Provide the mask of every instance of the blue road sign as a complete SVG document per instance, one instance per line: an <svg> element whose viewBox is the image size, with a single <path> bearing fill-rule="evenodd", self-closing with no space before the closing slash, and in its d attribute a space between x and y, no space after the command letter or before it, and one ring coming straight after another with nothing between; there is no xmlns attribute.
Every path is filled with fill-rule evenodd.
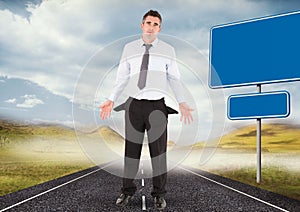
<svg viewBox="0 0 300 212"><path fill-rule="evenodd" d="M211 29L210 50L210 63L209 86L212 88L218 88L233 87L245 85L252 85L300 80L300 62L299 58L300 50L300 11L291 13L278 15L223 25L216 26Z"/></svg>
<svg viewBox="0 0 300 212"><path fill-rule="evenodd" d="M283 118L289 116L290 112L290 94L286 91L277 91L275 92L269 92L257 93L245 94L233 95L229 96L227 104L228 108L228 112L227 115L229 119L234 120L252 119L263 118Z"/></svg>

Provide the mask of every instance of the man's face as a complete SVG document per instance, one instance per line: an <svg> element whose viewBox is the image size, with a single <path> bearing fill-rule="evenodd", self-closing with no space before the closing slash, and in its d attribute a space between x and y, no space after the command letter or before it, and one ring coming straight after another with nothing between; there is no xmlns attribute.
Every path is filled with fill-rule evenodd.
<svg viewBox="0 0 300 212"><path fill-rule="evenodd" d="M159 33L161 29L160 20L159 18L151 16L147 16L146 18L141 25L141 28L143 32L143 36L146 36L146 38L151 39L155 39L157 34Z"/></svg>

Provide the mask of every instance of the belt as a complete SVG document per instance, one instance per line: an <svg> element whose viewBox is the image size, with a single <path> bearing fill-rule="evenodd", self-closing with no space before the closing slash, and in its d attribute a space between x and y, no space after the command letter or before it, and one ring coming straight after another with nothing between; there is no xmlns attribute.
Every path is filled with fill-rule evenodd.
<svg viewBox="0 0 300 212"><path fill-rule="evenodd" d="M129 97L129 100L137 101L142 102L162 102L160 101L164 102L164 98L159 99L155 100L143 99L138 99L131 97Z"/></svg>
<svg viewBox="0 0 300 212"><path fill-rule="evenodd" d="M119 111L125 110L125 106L127 101L132 101L145 102L160 102L160 101L164 102L164 98L163 98L156 100L155 100L139 99L141 100L137 99L134 98L130 97L129 97L128 100L124 103L114 108L114 111L118 112ZM177 111L172 108L168 106L166 106L168 114L178 114L178 111Z"/></svg>

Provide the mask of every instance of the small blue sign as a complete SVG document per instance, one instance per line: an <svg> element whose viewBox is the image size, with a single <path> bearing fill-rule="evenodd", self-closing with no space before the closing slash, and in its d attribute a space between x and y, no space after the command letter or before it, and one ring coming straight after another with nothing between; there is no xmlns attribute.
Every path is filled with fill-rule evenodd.
<svg viewBox="0 0 300 212"><path fill-rule="evenodd" d="M234 120L252 119L263 118L284 118L290 115L290 94L286 91L277 91L275 92L269 92L257 93L245 94L233 95L229 96L227 104L228 108L228 111L227 115L229 119Z"/></svg>
<svg viewBox="0 0 300 212"><path fill-rule="evenodd" d="M300 11L290 13L239 22L216 26L211 29L210 50L210 63L209 86L212 88L221 88L272 83L277 82L283 82L300 80L300 61L299 57L300 47Z"/></svg>

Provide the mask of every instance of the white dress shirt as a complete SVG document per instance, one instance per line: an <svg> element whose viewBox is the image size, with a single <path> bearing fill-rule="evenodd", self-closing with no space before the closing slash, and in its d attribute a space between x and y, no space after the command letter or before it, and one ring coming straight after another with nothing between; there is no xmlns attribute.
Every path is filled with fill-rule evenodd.
<svg viewBox="0 0 300 212"><path fill-rule="evenodd" d="M125 45L120 62L118 67L116 81L109 99L115 102L122 92L123 92L132 97L138 99L158 100L166 96L168 89L168 85L170 86L174 93L178 103L184 102L183 89L180 80L180 75L177 64L175 51L172 46L156 38L152 43L152 47L149 50L149 60L146 86L141 91L137 86L139 77L140 69L145 48L143 40L139 39L131 42Z"/></svg>

